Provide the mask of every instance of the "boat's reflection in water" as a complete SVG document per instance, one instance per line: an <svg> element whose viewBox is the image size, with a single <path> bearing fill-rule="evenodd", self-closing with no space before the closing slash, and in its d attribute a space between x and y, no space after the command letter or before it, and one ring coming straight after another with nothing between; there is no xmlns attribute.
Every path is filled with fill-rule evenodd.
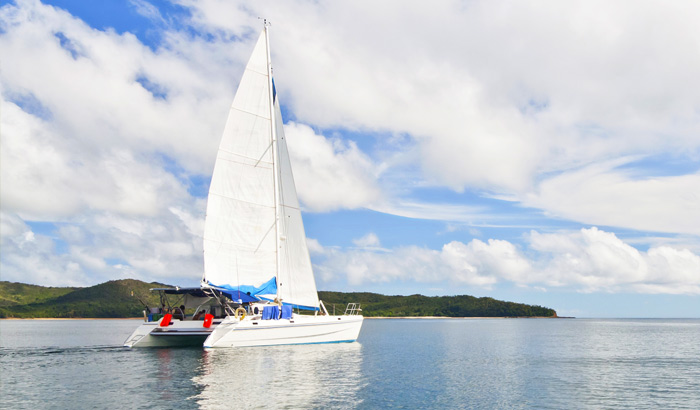
<svg viewBox="0 0 700 410"><path fill-rule="evenodd" d="M204 350L200 371L193 381L202 391L193 398L203 409L218 408L355 408L360 402L359 393L365 382L361 374L362 360L362 347L358 342L349 343L222 349Z"/></svg>

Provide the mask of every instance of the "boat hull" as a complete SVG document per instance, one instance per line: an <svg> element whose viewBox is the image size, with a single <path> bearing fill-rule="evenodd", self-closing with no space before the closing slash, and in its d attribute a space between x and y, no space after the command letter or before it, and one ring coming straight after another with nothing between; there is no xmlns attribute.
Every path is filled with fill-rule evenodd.
<svg viewBox="0 0 700 410"><path fill-rule="evenodd" d="M201 347L203 343L216 327L218 322L214 322L210 328L203 328L203 321L186 321L174 320L168 327L161 327L158 322L144 322L128 337L124 343L124 347L179 347L196 346Z"/></svg>
<svg viewBox="0 0 700 410"><path fill-rule="evenodd" d="M245 319L241 321L228 316L211 334L204 342L204 348L223 348L301 344L353 342L357 340L363 321L363 317L358 315L346 316L306 316L296 315L291 319L270 320L250 319Z"/></svg>

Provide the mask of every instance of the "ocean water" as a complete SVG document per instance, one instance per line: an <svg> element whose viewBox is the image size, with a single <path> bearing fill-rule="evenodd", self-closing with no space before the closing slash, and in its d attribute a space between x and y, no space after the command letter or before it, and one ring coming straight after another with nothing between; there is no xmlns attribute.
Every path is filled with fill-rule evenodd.
<svg viewBox="0 0 700 410"><path fill-rule="evenodd" d="M208 350L197 348L125 349L120 345L140 322L133 320L26 320L0 321L0 409L144 408L153 409L283 408L292 409L330 408L365 409L403 408L530 409L658 409L700 409L700 320L608 319L411 319L366 319L357 343Z"/></svg>

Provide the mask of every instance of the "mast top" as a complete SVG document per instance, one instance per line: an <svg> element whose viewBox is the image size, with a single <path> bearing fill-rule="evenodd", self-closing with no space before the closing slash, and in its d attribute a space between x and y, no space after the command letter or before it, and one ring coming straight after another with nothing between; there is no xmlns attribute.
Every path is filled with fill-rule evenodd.
<svg viewBox="0 0 700 410"><path fill-rule="evenodd" d="M259 21L261 19L263 20L263 24L264 28L270 27L271 26L271 22L267 19L262 17L258 17Z"/></svg>

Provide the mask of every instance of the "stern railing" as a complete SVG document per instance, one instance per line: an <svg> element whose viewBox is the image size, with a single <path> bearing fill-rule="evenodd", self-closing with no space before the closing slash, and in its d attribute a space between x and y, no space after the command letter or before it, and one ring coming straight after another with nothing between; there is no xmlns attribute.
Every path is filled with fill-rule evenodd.
<svg viewBox="0 0 700 410"><path fill-rule="evenodd" d="M360 315L362 310L359 303L348 303L344 314L347 315Z"/></svg>

